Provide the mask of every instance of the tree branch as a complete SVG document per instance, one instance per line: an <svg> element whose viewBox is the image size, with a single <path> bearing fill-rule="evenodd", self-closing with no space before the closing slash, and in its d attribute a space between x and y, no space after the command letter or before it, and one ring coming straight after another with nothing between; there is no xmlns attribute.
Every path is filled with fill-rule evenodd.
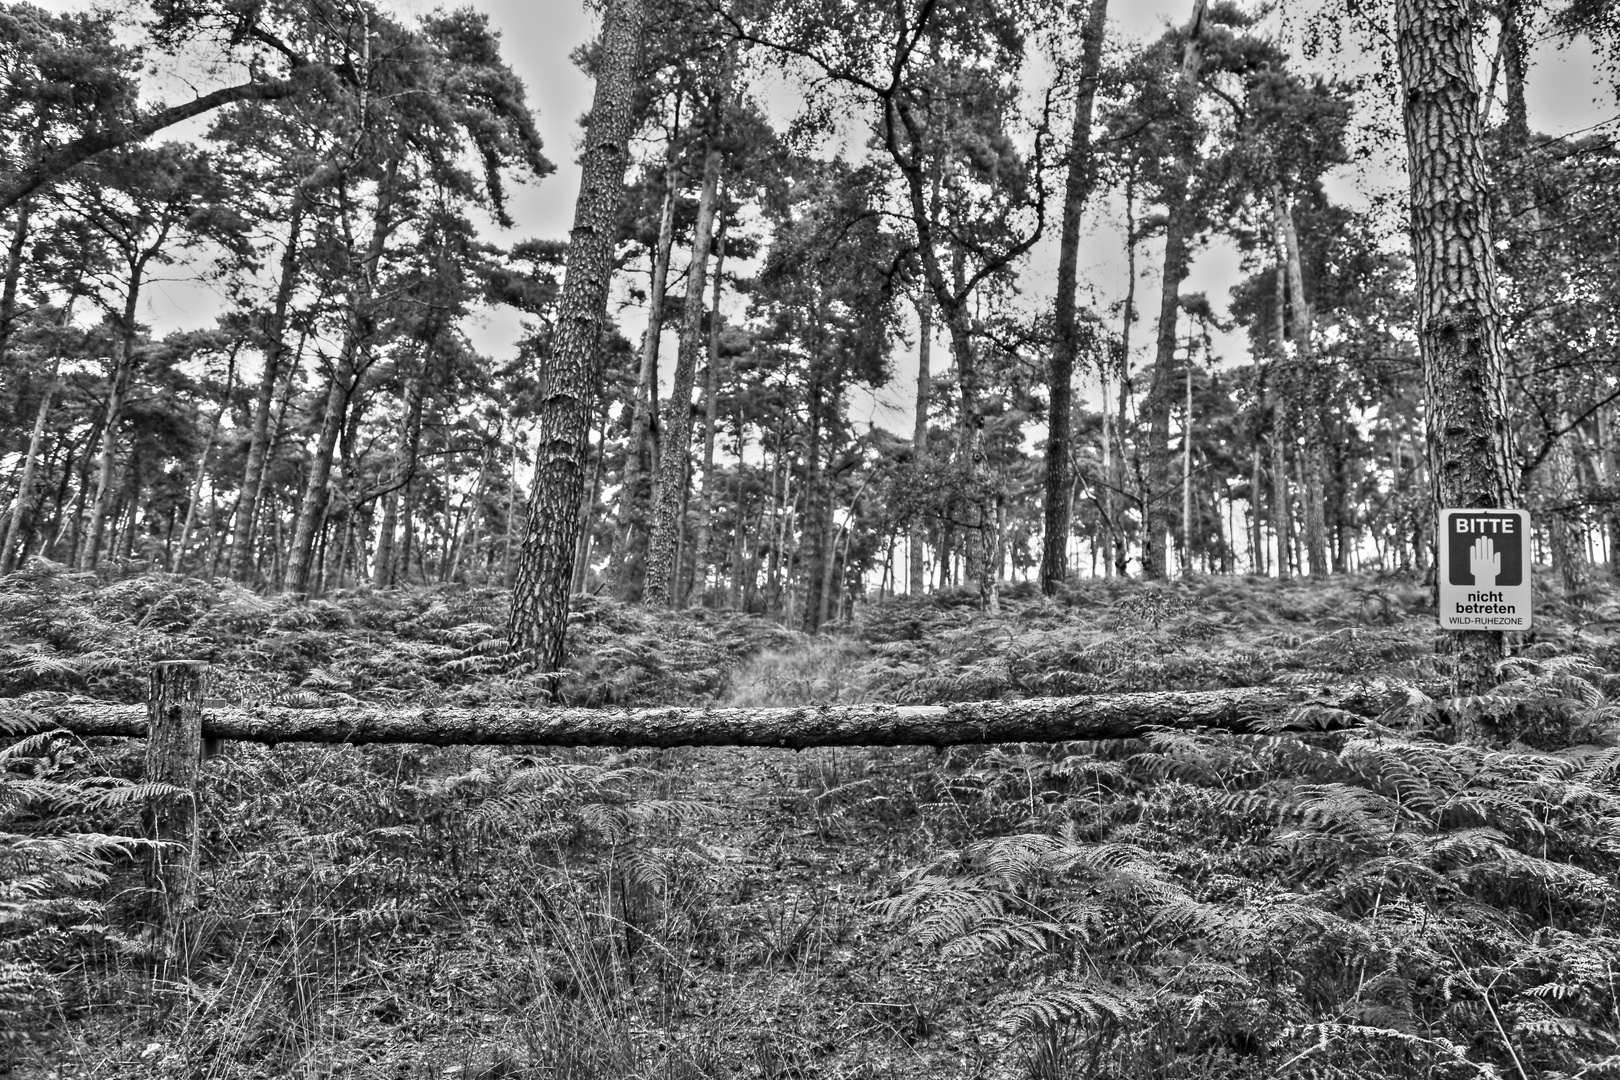
<svg viewBox="0 0 1620 1080"><path fill-rule="evenodd" d="M156 110L130 124L88 133L45 153L39 160L0 183L0 213L6 212L24 198L59 179L78 166L104 152L144 140L156 133L190 118L201 115L228 104L249 100L268 101L289 97L299 89L301 82L294 79L255 80L221 89L188 102Z"/></svg>

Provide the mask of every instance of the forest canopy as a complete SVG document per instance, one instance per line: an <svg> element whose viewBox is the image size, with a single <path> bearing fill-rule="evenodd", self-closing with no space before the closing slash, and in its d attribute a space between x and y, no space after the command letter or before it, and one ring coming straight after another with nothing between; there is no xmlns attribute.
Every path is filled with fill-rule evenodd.
<svg viewBox="0 0 1620 1080"><path fill-rule="evenodd" d="M511 192L573 200L548 179L533 98L502 53L511 45L473 8L409 16L384 4L165 2L121 12L0 7L0 208L4 208L0 291L0 570L37 557L80 569L136 565L310 595L409 582L513 583L538 522L570 516L536 501L538 465L559 457L547 405L566 389L572 526L550 561L558 590L734 608L814 631L869 597L966 587L992 610L1003 583L1035 579L1046 592L1075 574L1319 576L1371 568L1427 574L1435 558L1421 322L1406 195L1384 173L1402 157L1400 75L1388 50L1400 11L1326 10L1304 30L1272 10L1228 2L1190 5L1190 18L1149 37L1124 37L1105 3L613 2L575 61L596 81L581 160L617 145L597 212L604 308L577 348L567 273L574 237L528 237L511 215ZM1482 9L1456 31L1479 62L1472 102L1489 225L1507 476L1536 521L1535 551L1572 595L1612 556L1615 511L1615 129L1534 130L1528 105L1540 40L1584 48L1612 75L1613 19L1601 4L1541 7L1516 1ZM153 322L153 290L184 280L219 298L206 329L167 330ZM1227 296L1183 288L1200 251L1228 250L1239 263ZM912 431L862 421L851 403L877 392L914 402ZM477 320L494 308L514 312L521 338L499 359L480 352ZM1089 252L1120 253L1123 291ZM198 93L158 73L197 72Z"/></svg>

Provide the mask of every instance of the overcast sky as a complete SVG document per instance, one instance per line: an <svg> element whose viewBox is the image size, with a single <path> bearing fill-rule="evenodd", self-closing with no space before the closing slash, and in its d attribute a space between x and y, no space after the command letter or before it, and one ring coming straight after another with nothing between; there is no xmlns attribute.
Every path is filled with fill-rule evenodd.
<svg viewBox="0 0 1620 1080"><path fill-rule="evenodd" d="M579 119L589 106L593 86L569 60L572 51L595 35L597 21L575 0L471 0L502 34L504 56L526 85L547 152L558 170L543 182L518 188L511 203L515 226L491 237L499 242L535 237L564 238L571 222L580 173L575 162L580 134ZM1562 51L1543 45L1535 51L1528 93L1532 126L1547 133L1571 133L1607 120L1615 111L1588 52L1580 47ZM1087 217L1081 272L1083 293L1089 286L1098 305L1108 305L1124 295L1126 276L1117 206L1105 196ZM207 288L173 281L152 288L146 315L156 332L211 324L220 302ZM854 417L909 434L916 365L914 347L896 357L894 382L876 395L852 399ZM1189 17L1191 0L1115 1L1110 33L1126 40L1144 40ZM1183 292L1205 292L1221 311L1239 274L1237 252L1221 242L1201 250ZM1404 187L1398 146L1387 159L1359 172L1344 171L1329 185L1334 198L1354 205L1374 190ZM480 351L503 358L514 355L520 320L508 310L482 315L469 332ZM1055 241L1034 250L1021 280L1026 304L1048 305L1055 282ZM1297 39L1300 29L1333 0L1287 0L1273 22L1285 40ZM1146 246L1139 255L1138 311L1150 314L1158 309L1157 252ZM635 307L620 314L623 331L637 341L645 326L645 311ZM420 0L394 0L392 6L404 16L419 15L441 5ZM1217 344L1227 363L1242 361L1243 339L1233 334ZM46 0L46 7L80 9L91 6L81 0ZM1352 55L1337 58L1341 70L1368 62ZM789 114L796 102L775 99L771 110ZM1134 335L1144 345L1151 338L1151 327ZM669 364L661 364L667 387Z"/></svg>

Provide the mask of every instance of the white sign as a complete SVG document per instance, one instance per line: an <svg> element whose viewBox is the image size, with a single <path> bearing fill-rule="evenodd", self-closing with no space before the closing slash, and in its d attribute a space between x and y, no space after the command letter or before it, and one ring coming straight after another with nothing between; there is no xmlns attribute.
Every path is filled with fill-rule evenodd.
<svg viewBox="0 0 1620 1080"><path fill-rule="evenodd" d="M1531 531L1528 511L1494 508L1446 509L1440 510L1439 561L1439 620L1442 628L1457 630L1523 630L1531 627Z"/></svg>

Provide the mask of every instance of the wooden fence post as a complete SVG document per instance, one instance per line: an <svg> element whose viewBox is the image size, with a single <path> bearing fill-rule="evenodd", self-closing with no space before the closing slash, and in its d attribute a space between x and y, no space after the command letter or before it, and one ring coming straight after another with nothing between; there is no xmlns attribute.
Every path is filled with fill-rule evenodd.
<svg viewBox="0 0 1620 1080"><path fill-rule="evenodd" d="M177 787L183 794L162 796L151 800L143 816L148 838L169 843L151 850L145 864L146 885L150 891L152 920L168 932L171 939L188 913L196 907L195 871L198 840L196 792L200 771L202 710L209 665L200 661L162 661L151 666L148 700L148 737L144 779Z"/></svg>

